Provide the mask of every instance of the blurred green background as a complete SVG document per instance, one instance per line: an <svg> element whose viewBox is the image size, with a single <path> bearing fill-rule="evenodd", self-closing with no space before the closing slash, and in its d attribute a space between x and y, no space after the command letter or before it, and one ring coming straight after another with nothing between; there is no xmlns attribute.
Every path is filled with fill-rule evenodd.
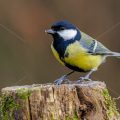
<svg viewBox="0 0 120 120"><path fill-rule="evenodd" d="M112 50L120 52L120 0L58 0L0 0L0 89L7 86L20 85L39 83L53 82L57 78L66 73L70 71L68 68L64 67L57 62L53 56L52 51L51 53L50 45L52 41L51 37L45 34L45 29L50 28L51 24L56 21L61 20L67 20L73 23L79 27L83 31L95 38L96 38L105 45ZM101 66L97 72L92 75L93 79L96 80L105 81L113 97L118 97L120 94L120 59L113 58L109 58L105 64ZM83 73L76 73L70 77L72 80L76 80ZM117 103L120 109L120 100L118 100Z"/></svg>

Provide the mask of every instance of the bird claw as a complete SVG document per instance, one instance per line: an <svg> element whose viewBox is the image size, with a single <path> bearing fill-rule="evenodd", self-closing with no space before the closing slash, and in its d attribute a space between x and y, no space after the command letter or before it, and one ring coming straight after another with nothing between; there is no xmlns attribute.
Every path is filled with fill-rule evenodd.
<svg viewBox="0 0 120 120"><path fill-rule="evenodd" d="M84 82L87 81L91 81L93 80L87 77L79 77L81 78L77 81L75 82L78 83Z"/></svg>
<svg viewBox="0 0 120 120"><path fill-rule="evenodd" d="M71 81L67 79L66 79L69 75L73 73L75 71L72 71L70 72L65 75L64 75L58 79L54 81L55 85L59 85L63 83L63 82L67 84L71 83Z"/></svg>
<svg viewBox="0 0 120 120"><path fill-rule="evenodd" d="M67 75L64 75L58 79L54 81L55 85L59 85L63 83L64 80L65 82L66 76Z"/></svg>
<svg viewBox="0 0 120 120"><path fill-rule="evenodd" d="M87 77L80 77L80 80L84 81L83 80L91 81L93 80Z"/></svg>

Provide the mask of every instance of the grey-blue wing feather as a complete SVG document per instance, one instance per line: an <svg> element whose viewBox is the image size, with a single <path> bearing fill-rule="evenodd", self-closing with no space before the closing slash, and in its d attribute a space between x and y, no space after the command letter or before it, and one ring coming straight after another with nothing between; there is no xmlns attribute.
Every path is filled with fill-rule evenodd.
<svg viewBox="0 0 120 120"><path fill-rule="evenodd" d="M90 53L94 55L96 54L97 55L107 55L111 54L111 51L107 48L101 43L94 39L88 35L82 32L81 31L81 36L82 36L80 40L80 44L86 49L87 49L88 53Z"/></svg>

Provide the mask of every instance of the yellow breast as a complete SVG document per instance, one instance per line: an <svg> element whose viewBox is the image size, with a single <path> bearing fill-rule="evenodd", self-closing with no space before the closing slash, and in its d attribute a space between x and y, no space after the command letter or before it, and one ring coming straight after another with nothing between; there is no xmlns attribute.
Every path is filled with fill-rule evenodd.
<svg viewBox="0 0 120 120"><path fill-rule="evenodd" d="M67 47L66 52L68 55L68 56L64 58L64 60L66 63L84 70L84 71L88 71L94 68L96 68L102 63L103 57L102 57L99 55L92 55L86 52L86 50L82 47L78 41L74 42L76 43L71 44Z"/></svg>

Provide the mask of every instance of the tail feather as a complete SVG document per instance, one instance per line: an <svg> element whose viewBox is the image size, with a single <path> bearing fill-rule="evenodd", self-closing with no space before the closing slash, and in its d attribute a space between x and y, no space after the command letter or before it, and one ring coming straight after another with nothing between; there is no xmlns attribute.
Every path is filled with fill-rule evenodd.
<svg viewBox="0 0 120 120"><path fill-rule="evenodd" d="M107 56L111 56L120 58L120 53L116 52L111 52L111 54Z"/></svg>

